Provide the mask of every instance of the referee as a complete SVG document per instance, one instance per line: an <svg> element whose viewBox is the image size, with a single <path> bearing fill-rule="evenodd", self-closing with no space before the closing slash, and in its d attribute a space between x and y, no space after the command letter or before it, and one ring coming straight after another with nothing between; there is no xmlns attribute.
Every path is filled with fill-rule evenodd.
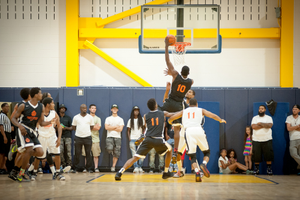
<svg viewBox="0 0 300 200"><path fill-rule="evenodd" d="M3 103L1 106L2 111L0 113L0 133L1 131L0 138L0 174L2 174L6 173L6 169L5 165L6 160L5 158L6 156L7 158L10 147L11 135L10 136L11 130L11 123L8 117L7 118L7 114L9 111L9 106L7 103Z"/></svg>

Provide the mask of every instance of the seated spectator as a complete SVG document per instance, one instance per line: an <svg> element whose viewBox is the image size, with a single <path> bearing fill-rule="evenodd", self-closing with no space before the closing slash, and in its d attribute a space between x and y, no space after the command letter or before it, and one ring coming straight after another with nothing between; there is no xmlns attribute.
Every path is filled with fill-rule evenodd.
<svg viewBox="0 0 300 200"><path fill-rule="evenodd" d="M228 163L231 164L233 164L237 162L237 157L236 153L234 149L229 149L227 152ZM232 173L234 174L238 173L235 169Z"/></svg>
<svg viewBox="0 0 300 200"><path fill-rule="evenodd" d="M227 153L226 149L221 149L220 151L220 155L218 163L219 169L219 173L222 174L230 174L238 168L244 171L246 171L246 174L251 174L252 172L248 170L248 168L240 163L236 162L232 164L229 161L226 155L227 155Z"/></svg>
<svg viewBox="0 0 300 200"><path fill-rule="evenodd" d="M127 132L129 140L129 144L132 156L133 158L136 153L138 146L135 145L136 140L143 134L145 129L145 125L144 118L143 119L140 113L140 110L138 106L134 106L131 112L131 115L129 121L128 119L127 128ZM133 173L144 173L142 167L144 159L142 158L141 158L136 162L134 164L134 168Z"/></svg>

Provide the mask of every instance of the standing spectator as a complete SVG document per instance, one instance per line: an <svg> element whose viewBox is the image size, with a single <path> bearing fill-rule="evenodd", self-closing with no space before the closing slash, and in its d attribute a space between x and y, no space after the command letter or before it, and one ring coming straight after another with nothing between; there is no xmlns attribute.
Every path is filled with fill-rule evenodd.
<svg viewBox="0 0 300 200"><path fill-rule="evenodd" d="M300 175L300 119L299 114L300 110L300 106L296 104L296 105L293 106L292 112L293 114L287 117L286 121L287 129L289 132L290 141L290 145L289 150L290 148L290 153L291 157L293 157L298 164L297 168L298 172L297 176L298 175Z"/></svg>
<svg viewBox="0 0 300 200"><path fill-rule="evenodd" d="M105 123L105 129L107 130L106 147L108 153L113 155L113 163L111 169L112 172L115 172L115 167L121 152L120 153L121 147L121 133L123 129L124 125L124 120L120 117L118 115L118 108L117 104L112 104L111 109L112 115L106 118Z"/></svg>
<svg viewBox="0 0 300 200"><path fill-rule="evenodd" d="M131 152L133 158L136 153L137 146L135 144L136 140L144 133L144 129L145 123L140 113L140 110L138 106L134 106L131 112L131 115L129 121L128 119L127 127L127 131L128 137L130 141L129 143ZM138 160L138 161L134 163L134 168L133 173L144 173L142 166L144 159L142 158Z"/></svg>
<svg viewBox="0 0 300 200"><path fill-rule="evenodd" d="M155 160L156 152L154 148L152 148L149 152L149 163L150 169L149 173L154 173L155 169ZM158 154L159 158L159 162L158 171L162 173L164 170L164 155L162 155Z"/></svg>
<svg viewBox="0 0 300 200"><path fill-rule="evenodd" d="M80 157L82 154L82 146L84 146L85 150L85 152L91 152L92 143L91 130L93 129L94 125L94 120L92 116L88 114L87 113L87 106L83 103L80 107L80 114L75 115L72 122L73 131L74 129L75 131L75 136L74 140L75 146L75 156L73 164L73 168L75 172L78 170L79 160L80 162ZM92 157L90 153L86 153L86 160L87 160L85 168L91 173L92 173L93 165Z"/></svg>
<svg viewBox="0 0 300 200"><path fill-rule="evenodd" d="M251 126L246 126L244 140L244 146L245 148L243 154L245 157L245 163L249 170L250 169L251 171L252 167L252 135L253 135Z"/></svg>
<svg viewBox="0 0 300 200"><path fill-rule="evenodd" d="M62 134L60 147L61 155L60 153L61 160L61 164L63 168L67 167L72 165L72 158L71 154L72 140L72 122L71 117L65 114L65 113L67 110L66 106L63 104L62 103L59 107L59 111L60 121L62 128ZM65 148L66 150L66 158L65 155Z"/></svg>
<svg viewBox="0 0 300 200"><path fill-rule="evenodd" d="M266 105L259 105L258 115L254 116L252 120L251 125L253 129L253 153L255 165L254 174L259 174L259 165L261 161L262 163L262 154L264 157L265 162L266 160L267 166L267 172L268 176L273 174L271 166L273 159L274 159L272 141L272 132L271 128L273 125L273 121L271 117L265 114L266 109Z"/></svg>
<svg viewBox="0 0 300 200"><path fill-rule="evenodd" d="M7 103L3 103L1 106L2 111L0 113L0 133L1 131L0 138L0 174L8 173L6 171L6 162L8 155L10 147L11 135L11 124L10 120L7 116L7 114L9 111L9 106Z"/></svg>
<svg viewBox="0 0 300 200"><path fill-rule="evenodd" d="M100 172L99 171L98 167L99 161L99 157L101 152L100 145L99 131L101 127L101 119L97 116L95 114L97 109L96 106L97 105L91 104L89 107L90 114L93 118L95 126L93 128L91 132L92 134L92 152L94 160L95 170L96 173Z"/></svg>

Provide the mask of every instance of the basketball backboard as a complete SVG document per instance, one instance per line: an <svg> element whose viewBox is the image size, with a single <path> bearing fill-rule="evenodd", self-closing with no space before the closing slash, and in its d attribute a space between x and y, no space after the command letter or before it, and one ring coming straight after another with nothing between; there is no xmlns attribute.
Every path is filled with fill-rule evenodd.
<svg viewBox="0 0 300 200"><path fill-rule="evenodd" d="M221 53L221 37L219 33L220 22L219 18L220 9L219 5L206 5L145 5L141 6L141 35L139 38L139 49L140 53L164 53L165 46L164 39L167 35L171 34L176 37L177 42L190 42L191 46L187 48L186 53Z"/></svg>

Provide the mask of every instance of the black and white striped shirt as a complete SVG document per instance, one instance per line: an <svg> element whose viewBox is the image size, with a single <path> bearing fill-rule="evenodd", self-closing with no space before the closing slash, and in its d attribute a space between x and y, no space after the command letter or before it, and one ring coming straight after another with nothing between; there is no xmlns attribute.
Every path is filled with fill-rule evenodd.
<svg viewBox="0 0 300 200"><path fill-rule="evenodd" d="M3 125L5 133L6 132L11 133L11 124L10 120L5 113L1 112L0 113L0 125Z"/></svg>

